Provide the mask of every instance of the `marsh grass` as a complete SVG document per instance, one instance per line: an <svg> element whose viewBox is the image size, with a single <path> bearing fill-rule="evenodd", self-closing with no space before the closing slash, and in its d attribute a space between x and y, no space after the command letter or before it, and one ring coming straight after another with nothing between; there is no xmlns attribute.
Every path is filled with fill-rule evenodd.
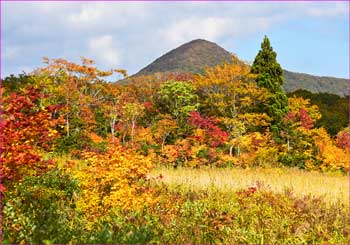
<svg viewBox="0 0 350 245"><path fill-rule="evenodd" d="M194 191L204 190L216 192L217 191L226 193L251 187L262 186L269 189L274 192L278 193L282 193L288 190L293 191L294 195L301 197L308 195L316 197L324 197L327 202L334 203L339 201L345 204L349 204L349 182L348 177L338 173L331 173L308 172L296 169L286 168L272 168L266 169L262 168L246 169L230 168L222 169L214 168L200 169L180 168L176 169L170 168L158 167L151 172L152 177L162 176L161 181L167 185L171 190Z"/></svg>

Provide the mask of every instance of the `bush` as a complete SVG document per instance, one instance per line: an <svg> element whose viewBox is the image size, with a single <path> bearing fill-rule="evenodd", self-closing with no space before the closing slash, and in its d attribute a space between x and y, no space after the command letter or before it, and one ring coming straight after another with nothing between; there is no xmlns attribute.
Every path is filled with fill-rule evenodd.
<svg viewBox="0 0 350 245"><path fill-rule="evenodd" d="M86 233L87 237L84 238L81 242L85 243L102 244L114 243L123 244L139 244L154 243L155 239L159 237L157 228L160 224L156 216L153 216L145 210L141 211L116 212L102 218L95 226L90 233Z"/></svg>
<svg viewBox="0 0 350 245"><path fill-rule="evenodd" d="M292 195L292 192L287 192L283 194L275 194L269 191L250 188L250 189L238 192L235 201L237 202L234 223L232 227L230 236L229 243L279 243L283 244L296 243L308 244L315 243L345 243L349 241L350 237L350 229L347 217L348 217L346 208L341 204L335 204L330 206L321 198L306 196L302 198L298 198Z"/></svg>
<svg viewBox="0 0 350 245"><path fill-rule="evenodd" d="M81 233L83 226L79 219L80 215L75 211L75 202L74 198L79 191L78 184L75 179L59 170L54 169L38 177L27 177L21 182L14 186L14 188L5 193L3 201L3 243L68 243L74 240Z"/></svg>
<svg viewBox="0 0 350 245"><path fill-rule="evenodd" d="M277 194L260 187L252 187L235 193L225 193L201 191L194 191L185 193L177 192L164 192L159 194L160 203L157 207L149 210L146 215L153 222L142 224L150 229L150 234L159 235L153 238L152 242L165 243L221 243L244 244L252 243L259 244L270 243L277 244L345 243L350 242L350 226L348 209L341 203L329 204L322 199L309 196L299 197L294 196L291 191Z"/></svg>
<svg viewBox="0 0 350 245"><path fill-rule="evenodd" d="M91 139L83 133L81 132L75 132L68 136L63 136L57 139L55 150L56 152L61 153L68 153L72 151L73 150L82 150L88 148L92 143Z"/></svg>

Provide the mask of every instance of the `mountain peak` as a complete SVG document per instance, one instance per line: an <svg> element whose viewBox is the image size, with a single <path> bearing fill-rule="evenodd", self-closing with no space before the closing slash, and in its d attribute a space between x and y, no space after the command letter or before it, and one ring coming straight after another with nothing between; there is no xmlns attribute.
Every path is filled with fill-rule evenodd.
<svg viewBox="0 0 350 245"><path fill-rule="evenodd" d="M216 44L214 43L204 39L196 39L192 40L182 45L191 44L207 44L205 43Z"/></svg>
<svg viewBox="0 0 350 245"><path fill-rule="evenodd" d="M211 43L211 42L204 39L194 39L190 41L187 43L201 42L207 42Z"/></svg>
<svg viewBox="0 0 350 245"><path fill-rule="evenodd" d="M150 74L158 72L184 72L201 73L205 67L210 67L226 62L232 62L232 55L227 51L216 44L212 42L202 39L195 39L180 46L170 51L159 58L138 72L136 75L141 75Z"/></svg>

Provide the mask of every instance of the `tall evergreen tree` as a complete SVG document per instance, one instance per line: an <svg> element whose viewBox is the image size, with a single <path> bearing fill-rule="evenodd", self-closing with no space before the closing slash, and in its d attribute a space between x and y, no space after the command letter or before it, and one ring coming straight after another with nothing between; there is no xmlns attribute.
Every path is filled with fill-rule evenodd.
<svg viewBox="0 0 350 245"><path fill-rule="evenodd" d="M251 68L251 73L255 74L257 75L256 80L258 86L266 88L271 94L271 95L267 103L260 107L261 112L265 112L272 118L271 131L279 135L279 131L283 117L287 113L288 109L288 99L286 95L282 89L282 85L284 81L283 75L283 71L280 65L276 59L277 54L273 50L270 44L270 42L267 36L265 36L261 45L261 48L257 55Z"/></svg>

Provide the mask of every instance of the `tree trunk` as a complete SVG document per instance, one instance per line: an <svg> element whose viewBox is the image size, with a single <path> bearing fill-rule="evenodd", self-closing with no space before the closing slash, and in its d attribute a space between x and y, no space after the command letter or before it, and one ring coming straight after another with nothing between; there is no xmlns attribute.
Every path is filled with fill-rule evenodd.
<svg viewBox="0 0 350 245"><path fill-rule="evenodd" d="M234 145L231 145L229 149L229 154L232 158L233 154L233 151Z"/></svg>
<svg viewBox="0 0 350 245"><path fill-rule="evenodd" d="M67 137L71 136L70 135L70 128L69 119L68 112L66 118L66 123Z"/></svg>
<svg viewBox="0 0 350 245"><path fill-rule="evenodd" d="M134 134L135 120L132 120L131 136L131 141L133 147L134 145Z"/></svg>
<svg viewBox="0 0 350 245"><path fill-rule="evenodd" d="M164 146L165 142L168 135L169 134L165 134L162 139L161 151L163 154Z"/></svg>
<svg viewBox="0 0 350 245"><path fill-rule="evenodd" d="M124 130L123 135L123 139L122 137L123 145L127 144L126 143L126 133Z"/></svg>
<svg viewBox="0 0 350 245"><path fill-rule="evenodd" d="M113 120L110 122L111 129L112 139L113 146L115 144L115 140L114 135L115 131L114 126L115 128L115 119L111 119Z"/></svg>

